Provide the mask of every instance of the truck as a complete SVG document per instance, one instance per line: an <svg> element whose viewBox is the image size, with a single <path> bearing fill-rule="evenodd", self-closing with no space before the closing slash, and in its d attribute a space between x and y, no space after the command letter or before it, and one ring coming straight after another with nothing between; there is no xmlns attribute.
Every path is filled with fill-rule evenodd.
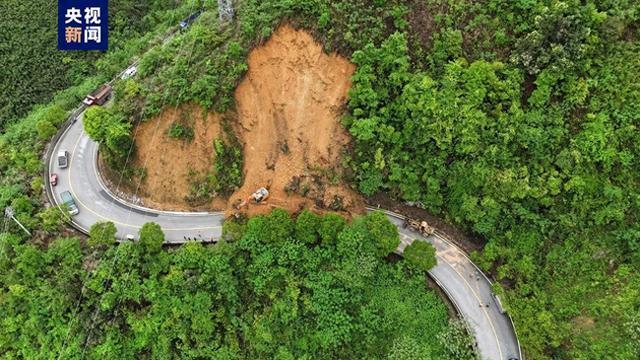
<svg viewBox="0 0 640 360"><path fill-rule="evenodd" d="M102 105L110 98L112 91L112 87L108 84L104 84L96 90L90 94L86 96L83 102L86 106L97 105Z"/></svg>
<svg viewBox="0 0 640 360"><path fill-rule="evenodd" d="M58 164L59 168L64 168L68 167L68 153L66 150L62 150L58 152L57 157Z"/></svg>
<svg viewBox="0 0 640 360"><path fill-rule="evenodd" d="M71 216L75 215L79 213L79 210L70 192L69 191L65 191L61 193L62 202L68 209Z"/></svg>

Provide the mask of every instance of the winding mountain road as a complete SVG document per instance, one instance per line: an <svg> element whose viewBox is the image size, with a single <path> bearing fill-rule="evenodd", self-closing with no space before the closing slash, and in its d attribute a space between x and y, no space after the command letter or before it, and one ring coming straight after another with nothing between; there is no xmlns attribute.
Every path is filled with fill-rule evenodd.
<svg viewBox="0 0 640 360"><path fill-rule="evenodd" d="M205 242L214 242L221 236L224 213L192 213L159 211L130 204L114 195L102 182L97 165L98 146L83 130L82 121L84 108L82 104L61 132L57 134L45 157L46 166L45 179L52 173L58 174L58 184L54 187L47 184L47 195L52 204L61 204L61 192L70 191L80 212L72 218L72 226L85 233L95 222L110 221L116 225L118 238L124 239L129 235L136 237L140 228L147 222L154 222L162 226L167 244L179 244L192 239ZM436 247L437 264L428 274L435 280L452 302L475 338L477 350L483 359L500 360L522 359L519 343L511 319L500 311L492 295L491 282L471 261L462 250L446 239L446 235L438 233L426 238L402 226L404 218L400 215L385 211L390 220L398 227L402 242L396 252L400 255L412 241L428 241ZM69 166L64 169L58 168L56 154L61 150L67 150L71 156ZM161 46L165 45L177 33L173 30L164 38Z"/></svg>
<svg viewBox="0 0 640 360"><path fill-rule="evenodd" d="M184 243L188 238L203 241L212 241L221 235L223 214L219 213L179 213L163 212L131 206L111 193L107 187L102 183L97 164L98 144L89 138L83 130L82 121L82 113L65 131L51 152L52 156L49 160L49 172L58 174L58 185L49 189L57 205L62 202L60 194L65 191L69 191L72 195L79 210L78 214L73 217L73 226L86 233L95 222L109 221L113 222L118 230L117 237L123 239L129 234L137 236L139 230L146 222L154 222L159 224L165 233L166 243ZM70 156L69 166L64 169L58 168L56 154L64 150L68 151Z"/></svg>
<svg viewBox="0 0 640 360"><path fill-rule="evenodd" d="M167 244L178 244L194 238L199 241L215 241L220 237L224 218L223 213L193 213L167 212L144 208L128 203L114 195L103 183L97 167L98 145L83 131L82 116L81 112L63 132L49 153L48 173L58 173L58 184L54 187L49 185L48 193L56 205L61 203L60 193L70 191L80 211L73 219L72 225L85 233L95 222L110 221L116 225L118 238L123 239L129 234L137 236L139 229L147 222L157 222L164 230ZM431 242L436 248L437 264L429 273L445 292L466 322L476 341L477 348L483 359L521 359L519 344L510 318L499 310L492 293L490 281L470 260L463 251L446 239L444 235L433 235L426 238L402 226L404 218L400 215L386 212L390 220L398 227L402 243L396 252L400 254L414 240ZM71 156L69 166L64 169L58 168L56 154L61 150L67 150Z"/></svg>
<svg viewBox="0 0 640 360"><path fill-rule="evenodd" d="M519 342L512 322L509 316L501 311L494 298L490 280L480 270L466 255L463 251L447 239L445 235L437 232L430 236L426 237L403 226L404 218L400 215L385 211L391 222L398 227L401 243L396 252L400 254L414 241L427 241L434 245L436 252L437 265L429 271L429 275L438 283L467 323L470 332L474 335L478 350L483 359L522 359Z"/></svg>

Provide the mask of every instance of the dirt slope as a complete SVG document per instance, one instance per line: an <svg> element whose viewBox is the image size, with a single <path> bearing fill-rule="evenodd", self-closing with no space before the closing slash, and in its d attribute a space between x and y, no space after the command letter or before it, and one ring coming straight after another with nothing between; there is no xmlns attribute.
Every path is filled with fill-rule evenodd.
<svg viewBox="0 0 640 360"><path fill-rule="evenodd" d="M203 110L196 106L185 106L165 109L158 117L140 125L134 132L137 151L133 166L146 169L146 178L142 181L136 201L150 207L166 210L226 210L231 214L236 203L261 187L269 188L271 195L266 205L251 205L244 211L250 214L267 212L274 206L286 208L294 212L304 207L319 210L361 211L363 202L360 197L345 185L341 177L341 154L350 137L338 122L351 84L350 79L356 67L347 60L334 54L328 56L307 32L282 25L264 45L253 50L248 57L249 69L236 91L238 122L231 124L243 145L244 165L244 184L227 199L218 198L197 208L189 205L185 199L189 192L189 171L204 172L212 167L214 159L213 140L221 137L221 114L209 114L203 120ZM194 128L194 139L191 143L168 137L167 132L173 122L186 123ZM135 186L124 190L130 194L135 193Z"/></svg>
<svg viewBox="0 0 640 360"><path fill-rule="evenodd" d="M191 210L196 209L188 205L185 199L189 192L189 171L200 173L209 170L213 165L215 157L213 141L221 136L220 121L220 115L209 113L204 119L202 110L196 106L183 106L179 108L167 108L155 119L141 124L135 131L136 155L133 161L133 167L146 168L146 177L142 182L138 193L145 205L150 207L169 210ZM171 125L175 122L192 126L194 130L194 137L191 142L169 137L167 133ZM207 209L224 206L223 200L218 202L204 205L201 209Z"/></svg>
<svg viewBox="0 0 640 360"><path fill-rule="evenodd" d="M349 141L349 137L338 121L351 84L350 78L356 67L349 61L335 54L327 55L308 33L286 26L279 28L265 44L251 52L248 59L249 71L235 92L240 124L239 138L244 142L245 176L244 185L231 197L230 202L247 196L261 186L269 186L271 194L268 204L295 210L303 204L307 207L320 204L320 199L326 207L334 201L334 195L341 197L345 207L349 208L355 205L357 197L345 187L330 185L328 179L319 179L324 172L339 173L340 156L344 147ZM300 195L304 190L286 192L284 188L296 181L295 176L300 183L298 187L306 187L307 200ZM253 206L249 211L253 213L266 211L268 207Z"/></svg>

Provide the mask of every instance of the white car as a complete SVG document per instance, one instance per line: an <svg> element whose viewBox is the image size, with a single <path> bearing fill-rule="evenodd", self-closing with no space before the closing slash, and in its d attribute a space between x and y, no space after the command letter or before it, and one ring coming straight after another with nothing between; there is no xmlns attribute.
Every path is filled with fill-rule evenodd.
<svg viewBox="0 0 640 360"><path fill-rule="evenodd" d="M60 168L62 169L68 167L68 162L69 154L66 150L62 150L60 151L59 151L57 156L59 169Z"/></svg>
<svg viewBox="0 0 640 360"><path fill-rule="evenodd" d="M136 66L132 66L128 68L127 68L121 76L121 79L125 80L126 79L133 77L137 72L137 68Z"/></svg>

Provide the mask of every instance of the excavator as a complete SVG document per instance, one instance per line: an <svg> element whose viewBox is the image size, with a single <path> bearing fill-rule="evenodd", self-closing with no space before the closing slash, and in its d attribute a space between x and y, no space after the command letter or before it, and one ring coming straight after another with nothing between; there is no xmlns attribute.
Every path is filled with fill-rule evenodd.
<svg viewBox="0 0 640 360"><path fill-rule="evenodd" d="M249 202L252 201L256 204L265 204L266 199L269 197L269 192L266 188L262 187L261 187L252 194L245 199L241 201L239 205L236 208L239 210L247 206L248 206Z"/></svg>
<svg viewBox="0 0 640 360"><path fill-rule="evenodd" d="M413 219L407 218L406 218L403 224L403 228L407 228L408 227L415 231L416 231L420 233L425 236L428 236L434 233L435 229L431 226L425 221L421 221Z"/></svg>

